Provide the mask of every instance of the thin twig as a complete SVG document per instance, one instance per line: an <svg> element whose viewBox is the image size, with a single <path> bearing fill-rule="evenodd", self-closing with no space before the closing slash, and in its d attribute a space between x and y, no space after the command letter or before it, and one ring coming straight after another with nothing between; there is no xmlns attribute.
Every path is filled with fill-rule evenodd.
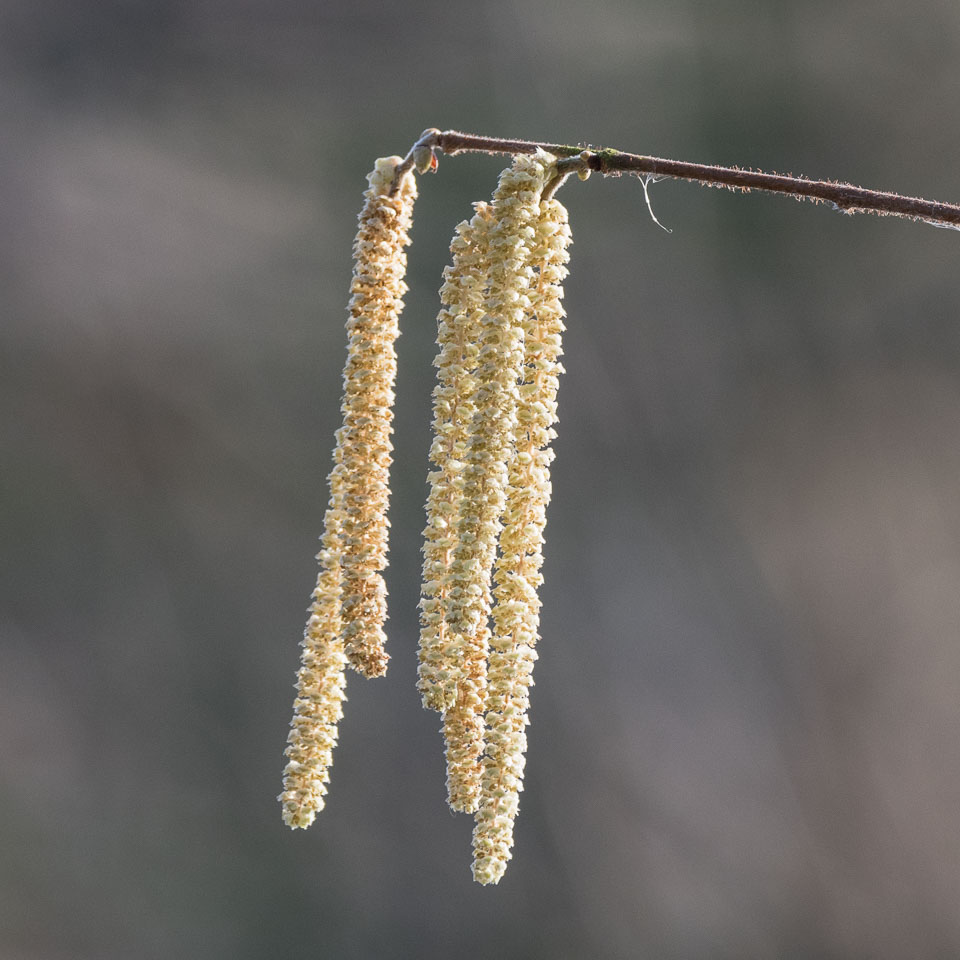
<svg viewBox="0 0 960 960"><path fill-rule="evenodd" d="M607 176L631 175L664 177L695 181L702 185L720 187L746 192L757 190L784 194L795 198L829 203L835 209L848 214L865 212L902 217L960 230L960 205L938 202L867 189L842 182L815 180L779 174L678 161L627 153L610 149L495 138L430 128L424 132L397 170L396 184L403 174L415 166L422 173L436 168L435 150L450 156L464 152L500 154L534 153L540 148L562 159L557 171L563 173L595 171Z"/></svg>

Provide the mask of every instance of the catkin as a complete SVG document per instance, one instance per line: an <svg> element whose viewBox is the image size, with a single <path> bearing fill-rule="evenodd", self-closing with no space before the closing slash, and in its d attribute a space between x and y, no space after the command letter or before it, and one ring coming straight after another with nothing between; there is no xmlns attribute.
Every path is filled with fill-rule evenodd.
<svg viewBox="0 0 960 960"><path fill-rule="evenodd" d="M317 557L320 562L320 570L302 642L302 657L296 683L297 695L285 754L289 759L283 775L283 793L279 796L284 822L292 828L307 828L323 808L331 764L344 700L346 658L341 637L340 598L340 568L342 512L342 463L337 461L330 475L330 500L325 516L321 550Z"/></svg>
<svg viewBox="0 0 960 960"><path fill-rule="evenodd" d="M444 272L438 328L437 385L433 394L433 437L424 537L418 689L426 707L443 713L449 806L475 814L473 876L481 884L498 883L510 858L524 772L530 689L538 639L542 553L550 480L564 312L561 304L570 237L565 208L555 199L543 199L544 188L556 178L556 158L539 151L517 156L500 178L492 203L477 203L472 219L459 224L451 245L452 263ZM404 174L391 197L399 157L379 159L369 181L355 244L342 408L343 426L338 430L317 582L304 635L281 800L284 820L291 827L308 827L323 806L345 693L345 666L372 677L385 673L387 519L398 318L403 307L405 254L416 188L412 174Z"/></svg>
<svg viewBox="0 0 960 960"><path fill-rule="evenodd" d="M530 688L538 638L543 535L551 489L548 469L554 455L547 445L556 435L557 395L564 313L561 302L570 238L565 208L552 198L541 202L531 260L536 276L530 295L531 305L523 320L524 358L506 490L506 502L495 573L493 623L487 674L485 747L481 790L474 831L474 878L482 884L497 883L502 876L512 852L514 820L517 814L525 761Z"/></svg>
<svg viewBox="0 0 960 960"><path fill-rule="evenodd" d="M463 642L450 639L447 623L447 612L453 583L449 569L457 539L458 504L462 495L467 429L475 412L473 397L479 350L479 323L486 293L488 245L488 235L493 222L491 206L486 202L476 204L475 217L458 225L451 246L452 264L445 269L440 295L443 306L438 317L437 385L433 393L433 438L429 457L436 469L427 476L430 489L426 507L427 523L424 534L418 686L425 708L444 711L453 706L457 695L457 667Z"/></svg>
<svg viewBox="0 0 960 960"><path fill-rule="evenodd" d="M290 733L280 801L284 821L292 828L309 826L323 806L345 693L345 668L348 662L370 677L384 673L388 657L383 649L386 592L380 572L386 567L388 483L393 395L396 367L394 347L404 291L405 253L416 190L413 175L404 176L394 197L388 196L400 157L379 158L370 175L353 251L354 265L348 321L348 354L344 372L343 425L337 433L328 509L325 514L318 578L304 634Z"/></svg>
<svg viewBox="0 0 960 960"><path fill-rule="evenodd" d="M416 189L414 175L405 175L395 196L388 195L400 157L380 158L369 178L370 182L354 248L355 264L347 329L349 340L347 361L344 369L343 426L339 433L343 467L343 495L341 601L342 628L346 657L357 671L368 677L384 675L389 657L385 650L386 588L382 573L387 564L389 480L396 358L394 344L399 332L398 321L405 291L406 247Z"/></svg>
<svg viewBox="0 0 960 960"><path fill-rule="evenodd" d="M517 414L518 386L523 364L523 316L530 306L530 284L533 277L530 261L541 192L552 171L553 158L541 153L516 157L512 167L502 172L492 205L494 223L489 232L485 296L477 330L479 350L470 401L475 407L465 438L458 515L448 576L449 590L445 612L447 636L460 657L454 671L455 700L444 712L444 734L446 742L448 802L453 809L474 812L479 802L482 770L490 601L490 581L505 496L507 466Z"/></svg>

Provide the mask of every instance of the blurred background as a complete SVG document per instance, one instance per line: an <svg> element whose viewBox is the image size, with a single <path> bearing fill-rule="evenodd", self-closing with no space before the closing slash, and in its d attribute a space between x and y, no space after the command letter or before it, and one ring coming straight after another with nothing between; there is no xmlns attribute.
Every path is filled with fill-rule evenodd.
<svg viewBox="0 0 960 960"><path fill-rule="evenodd" d="M421 179L400 342L392 513L390 674L373 682L352 675L327 808L308 832L286 830L276 800L339 401L351 245L366 175L377 156L405 152L425 126L610 147L686 160L756 167L959 201L960 8L949 0L702 4L679 0L376 3L294 0L5 0L0 6L0 194L3 206L0 347L0 815L0 955L6 960L221 958L926 958L960 956L960 343L958 234L904 221L838 215L827 208L664 181L651 188L653 209L672 234L652 223L635 179L574 181L561 191L574 228L561 417L546 552L542 645L514 860L498 888L479 888L469 877L471 819L447 813L438 716L422 711L414 688L420 564L438 287L454 225L493 190L501 157L441 158L438 176Z"/></svg>

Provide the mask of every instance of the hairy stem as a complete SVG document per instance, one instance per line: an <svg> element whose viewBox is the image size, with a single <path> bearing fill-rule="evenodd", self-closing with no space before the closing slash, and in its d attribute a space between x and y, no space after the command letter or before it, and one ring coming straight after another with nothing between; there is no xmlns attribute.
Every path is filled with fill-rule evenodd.
<svg viewBox="0 0 960 960"><path fill-rule="evenodd" d="M642 177L664 177L695 181L706 186L722 187L743 192L757 190L784 194L796 198L828 203L843 213L870 213L908 218L960 230L960 205L925 200L889 192L871 190L841 182L827 181L727 167L677 161L599 148L496 138L430 128L425 131L397 170L397 184L404 173L416 166L422 173L436 168L435 151L450 155L465 152L500 154L530 154L542 149L561 159L558 169L560 174L597 172L608 176L619 176L625 173Z"/></svg>

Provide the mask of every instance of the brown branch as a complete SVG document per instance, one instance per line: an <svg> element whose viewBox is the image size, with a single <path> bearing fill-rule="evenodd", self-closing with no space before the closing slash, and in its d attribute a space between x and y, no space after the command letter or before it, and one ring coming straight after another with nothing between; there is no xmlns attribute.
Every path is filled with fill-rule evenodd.
<svg viewBox="0 0 960 960"><path fill-rule="evenodd" d="M960 229L960 205L930 201L887 192L866 189L842 182L810 180L805 178L742 169L676 161L622 152L617 150L486 137L431 128L424 132L397 170L396 185L405 172L415 167L422 173L436 169L436 150L448 155L466 152L501 154L533 153L542 149L562 159L557 169L564 176L575 171L585 175L592 170L608 176L665 177L695 181L702 185L720 187L746 192L757 190L784 194L795 198L829 203L835 209L848 214L866 212L907 218L954 229Z"/></svg>

